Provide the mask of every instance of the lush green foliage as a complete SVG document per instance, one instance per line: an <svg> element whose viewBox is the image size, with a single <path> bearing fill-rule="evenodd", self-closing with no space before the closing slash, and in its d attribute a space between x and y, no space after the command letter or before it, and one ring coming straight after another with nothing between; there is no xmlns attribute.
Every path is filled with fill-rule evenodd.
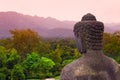
<svg viewBox="0 0 120 80"><path fill-rule="evenodd" d="M30 53L32 54L28 54L26 59L24 60L23 65L25 69L25 71L27 78L44 78L48 76L50 76L48 77L52 76L52 72L51 74L50 71L53 67L55 64L51 59L44 57L40 57L39 54L35 53ZM49 74L51 75L48 75Z"/></svg>
<svg viewBox="0 0 120 80"><path fill-rule="evenodd" d="M39 37L37 33L29 29L27 30L11 30L12 38L0 39L0 80L18 80L35 79L39 79L52 77L59 76L62 68L74 60L80 57L81 57L81 55L77 49L75 44L74 39L69 38L67 39L46 39ZM116 32L113 34L106 33L104 34L103 45L103 49L105 54L113 58L118 62L120 63L120 32Z"/></svg>
<svg viewBox="0 0 120 80"><path fill-rule="evenodd" d="M104 44L103 42L104 48L104 53L109 56L113 58L118 62L120 63L120 32L116 32L112 34L106 33L104 35Z"/></svg>
<svg viewBox="0 0 120 80"><path fill-rule="evenodd" d="M4 76L4 79L2 80L7 79L9 79L7 80L11 79L12 76L11 73L15 66L15 65L20 63L20 58L21 60L20 56L14 48L13 50L13 48L8 50L1 46L0 47L0 55L1 53L0 60L1 64L0 69L0 73L1 75L0 76ZM1 79L2 79L2 78L1 77Z"/></svg>
<svg viewBox="0 0 120 80"><path fill-rule="evenodd" d="M23 67L21 66L23 65L18 64L16 65L15 65L13 69L11 71L11 80L25 80L25 76Z"/></svg>

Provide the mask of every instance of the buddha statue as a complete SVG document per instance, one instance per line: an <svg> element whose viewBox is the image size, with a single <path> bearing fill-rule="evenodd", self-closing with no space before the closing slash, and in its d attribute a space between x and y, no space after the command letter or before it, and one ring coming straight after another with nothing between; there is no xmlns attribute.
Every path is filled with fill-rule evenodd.
<svg viewBox="0 0 120 80"><path fill-rule="evenodd" d="M98 21L97 21L95 16L89 13L82 17L81 21L75 24L74 29L74 33L77 46L77 47L79 51L82 55L82 57L65 66L62 71L60 76L60 80L120 80L120 68L118 63L111 58L103 54L102 48L102 44L104 28L104 24L102 22Z"/></svg>

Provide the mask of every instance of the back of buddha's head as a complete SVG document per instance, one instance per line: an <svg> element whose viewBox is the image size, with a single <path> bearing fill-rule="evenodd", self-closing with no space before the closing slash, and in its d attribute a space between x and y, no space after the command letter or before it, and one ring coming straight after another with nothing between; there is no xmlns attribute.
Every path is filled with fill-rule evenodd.
<svg viewBox="0 0 120 80"><path fill-rule="evenodd" d="M104 26L102 22L97 21L95 16L89 13L85 15L84 15L81 20L81 21L77 23L74 27L74 32L76 39L76 43L77 41L78 48L81 53L86 53L87 50L101 50L102 48L102 43L104 28Z"/></svg>
<svg viewBox="0 0 120 80"><path fill-rule="evenodd" d="M81 20L82 21L96 21L96 17L90 13L89 13L85 15L84 15Z"/></svg>

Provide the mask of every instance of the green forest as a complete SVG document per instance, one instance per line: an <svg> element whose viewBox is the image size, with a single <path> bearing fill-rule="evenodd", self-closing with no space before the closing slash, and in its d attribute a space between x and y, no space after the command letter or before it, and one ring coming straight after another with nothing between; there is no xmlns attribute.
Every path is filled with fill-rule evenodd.
<svg viewBox="0 0 120 80"><path fill-rule="evenodd" d="M20 30L14 29L16 30L10 30L11 36L12 37L6 38L1 38L0 41L0 80L20 80L33 79L37 79L54 78L59 76L61 71L64 66L76 59L80 58L81 56L82 55L78 52L74 38L63 38L65 39L59 38L46 38L42 37L36 32L30 29L24 30ZM111 34L109 33L104 33L103 42L103 50L104 54L110 57L111 57L119 63L120 63L120 31L118 31Z"/></svg>

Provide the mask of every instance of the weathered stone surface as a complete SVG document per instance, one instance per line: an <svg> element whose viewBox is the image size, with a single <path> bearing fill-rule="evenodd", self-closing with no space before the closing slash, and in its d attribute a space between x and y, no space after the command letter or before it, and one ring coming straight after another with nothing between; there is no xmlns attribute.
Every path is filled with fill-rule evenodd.
<svg viewBox="0 0 120 80"><path fill-rule="evenodd" d="M103 23L101 22L96 21L96 17L91 14L86 14L88 15L83 16L82 21L77 23L74 28L75 37L76 39L79 51L82 53L82 57L64 67L64 68L61 73L60 78L60 80L120 80L120 68L119 64L118 64L112 59L104 55L102 51L102 42L104 27Z"/></svg>

